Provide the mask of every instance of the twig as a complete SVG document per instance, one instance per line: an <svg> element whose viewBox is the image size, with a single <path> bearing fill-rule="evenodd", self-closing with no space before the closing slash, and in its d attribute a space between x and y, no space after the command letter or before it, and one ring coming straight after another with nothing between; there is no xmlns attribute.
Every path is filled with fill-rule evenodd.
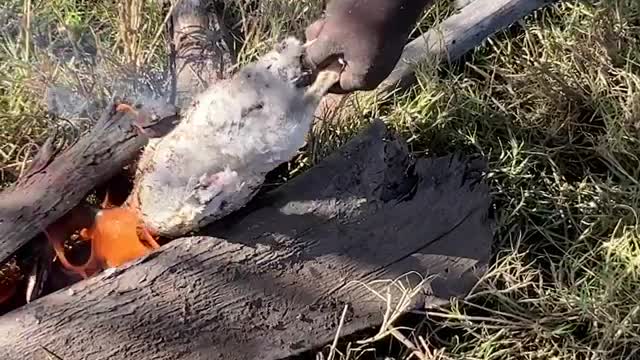
<svg viewBox="0 0 640 360"><path fill-rule="evenodd" d="M27 0L25 3L25 8L26 22L24 30L25 49L24 56L24 61L27 62L29 61L30 50L30 41L31 33L30 35L31 23L31 0Z"/></svg>
<svg viewBox="0 0 640 360"><path fill-rule="evenodd" d="M150 47L150 51L146 55L144 63L149 63L150 59L154 52L160 37L165 29L166 25L170 19L173 13L173 11L177 5L181 0L176 0L171 2L171 6L169 8L161 26L158 29L153 39Z"/></svg>
<svg viewBox="0 0 640 360"><path fill-rule="evenodd" d="M348 304L345 304L338 327L337 331L332 344L329 355L328 360L333 360L335 353L341 330L343 326L346 315L348 308Z"/></svg>

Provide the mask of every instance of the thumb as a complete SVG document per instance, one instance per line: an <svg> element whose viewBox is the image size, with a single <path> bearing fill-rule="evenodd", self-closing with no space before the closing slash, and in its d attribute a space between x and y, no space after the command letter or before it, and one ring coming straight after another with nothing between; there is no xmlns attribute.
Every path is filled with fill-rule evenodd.
<svg viewBox="0 0 640 360"><path fill-rule="evenodd" d="M338 47L334 40L323 31L325 20L318 20L307 28L306 33L307 42L305 45L304 61L309 68L314 69L324 68L330 62L335 61L334 56L338 51Z"/></svg>
<svg viewBox="0 0 640 360"><path fill-rule="evenodd" d="M305 29L305 38L307 42L316 39L322 30L323 26L324 28L325 20L323 19L319 19L314 22Z"/></svg>
<svg viewBox="0 0 640 360"><path fill-rule="evenodd" d="M336 48L331 40L326 39L322 37L319 37L305 47L305 53L304 60L308 66L312 69L316 69L325 67L329 63L334 60L334 56Z"/></svg>

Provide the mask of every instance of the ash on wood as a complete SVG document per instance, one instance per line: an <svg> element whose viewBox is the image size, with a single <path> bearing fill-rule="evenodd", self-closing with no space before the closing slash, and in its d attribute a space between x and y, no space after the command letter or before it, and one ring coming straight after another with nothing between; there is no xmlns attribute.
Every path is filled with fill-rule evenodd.
<svg viewBox="0 0 640 360"><path fill-rule="evenodd" d="M388 304L363 285L389 296L394 307L403 293L400 285L418 290L401 311L421 308L468 292L489 259L492 236L492 221L488 215L490 200L487 186L479 179L485 163L455 156L413 159L402 142L378 120L364 132L319 164L290 182L256 200L243 210L206 229L202 235L175 240L145 258L44 297L0 318L0 359L46 359L44 348L67 360L152 358L159 359L280 359L326 344L334 336L344 304L350 305L342 335L380 324ZM422 280L434 274L432 281Z"/></svg>

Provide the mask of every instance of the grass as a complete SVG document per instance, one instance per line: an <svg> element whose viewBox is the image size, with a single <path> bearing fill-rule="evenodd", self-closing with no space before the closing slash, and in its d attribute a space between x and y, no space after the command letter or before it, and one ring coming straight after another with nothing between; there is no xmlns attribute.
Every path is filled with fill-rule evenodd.
<svg viewBox="0 0 640 360"><path fill-rule="evenodd" d="M422 325L409 333L388 328L387 337L378 342L378 353L390 339L399 340L404 349L394 354L395 358L450 359L630 359L640 357L640 183L640 3L635 0L563 1L529 16L514 29L497 34L458 64L437 68L422 66L416 86L387 104L364 96L355 96L360 112L345 122L323 131L309 153L304 154L290 171L299 172L335 148L373 116L381 117L406 138L413 152L429 155L458 151L485 156L489 162L489 179L497 210L496 256L492 268L469 297L452 302L450 307L428 312ZM95 8L76 0L49 0L27 8L28 0L12 0L9 7L20 21L30 15L32 28L48 25L53 34L98 49L98 66L83 65L81 59L91 57L68 55L65 62L56 62L49 50L39 47L35 30L28 36L9 21L1 21L0 67L0 180L7 185L17 178L53 120L45 116L42 84L64 84L87 97L107 94L119 85L128 90L141 72L155 84L162 84L164 48L150 47L163 19L162 9L150 1L128 14L137 14L138 20L121 16L115 2L99 1ZM301 35L304 26L320 12L320 1L269 0L239 14L245 42L239 56L241 64L252 59L285 34ZM424 17L417 33L452 11L443 0ZM367 353L368 344L353 345L331 355L351 359ZM134 75L108 82L114 73ZM126 35L128 28L142 26L138 32ZM74 46L61 47L73 55Z"/></svg>

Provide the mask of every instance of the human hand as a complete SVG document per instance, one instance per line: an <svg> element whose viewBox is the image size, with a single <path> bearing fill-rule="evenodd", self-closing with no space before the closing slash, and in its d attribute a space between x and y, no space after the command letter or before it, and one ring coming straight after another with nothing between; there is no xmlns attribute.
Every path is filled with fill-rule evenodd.
<svg viewBox="0 0 640 360"><path fill-rule="evenodd" d="M410 31L424 7L431 4L433 0L330 0L325 13L325 17L311 24L306 30L305 36L308 43L306 50L306 62L315 71L331 66L341 59L345 65L340 77L339 83L329 91L335 93L346 93L359 90L371 90L378 86L391 72L399 60Z"/></svg>

